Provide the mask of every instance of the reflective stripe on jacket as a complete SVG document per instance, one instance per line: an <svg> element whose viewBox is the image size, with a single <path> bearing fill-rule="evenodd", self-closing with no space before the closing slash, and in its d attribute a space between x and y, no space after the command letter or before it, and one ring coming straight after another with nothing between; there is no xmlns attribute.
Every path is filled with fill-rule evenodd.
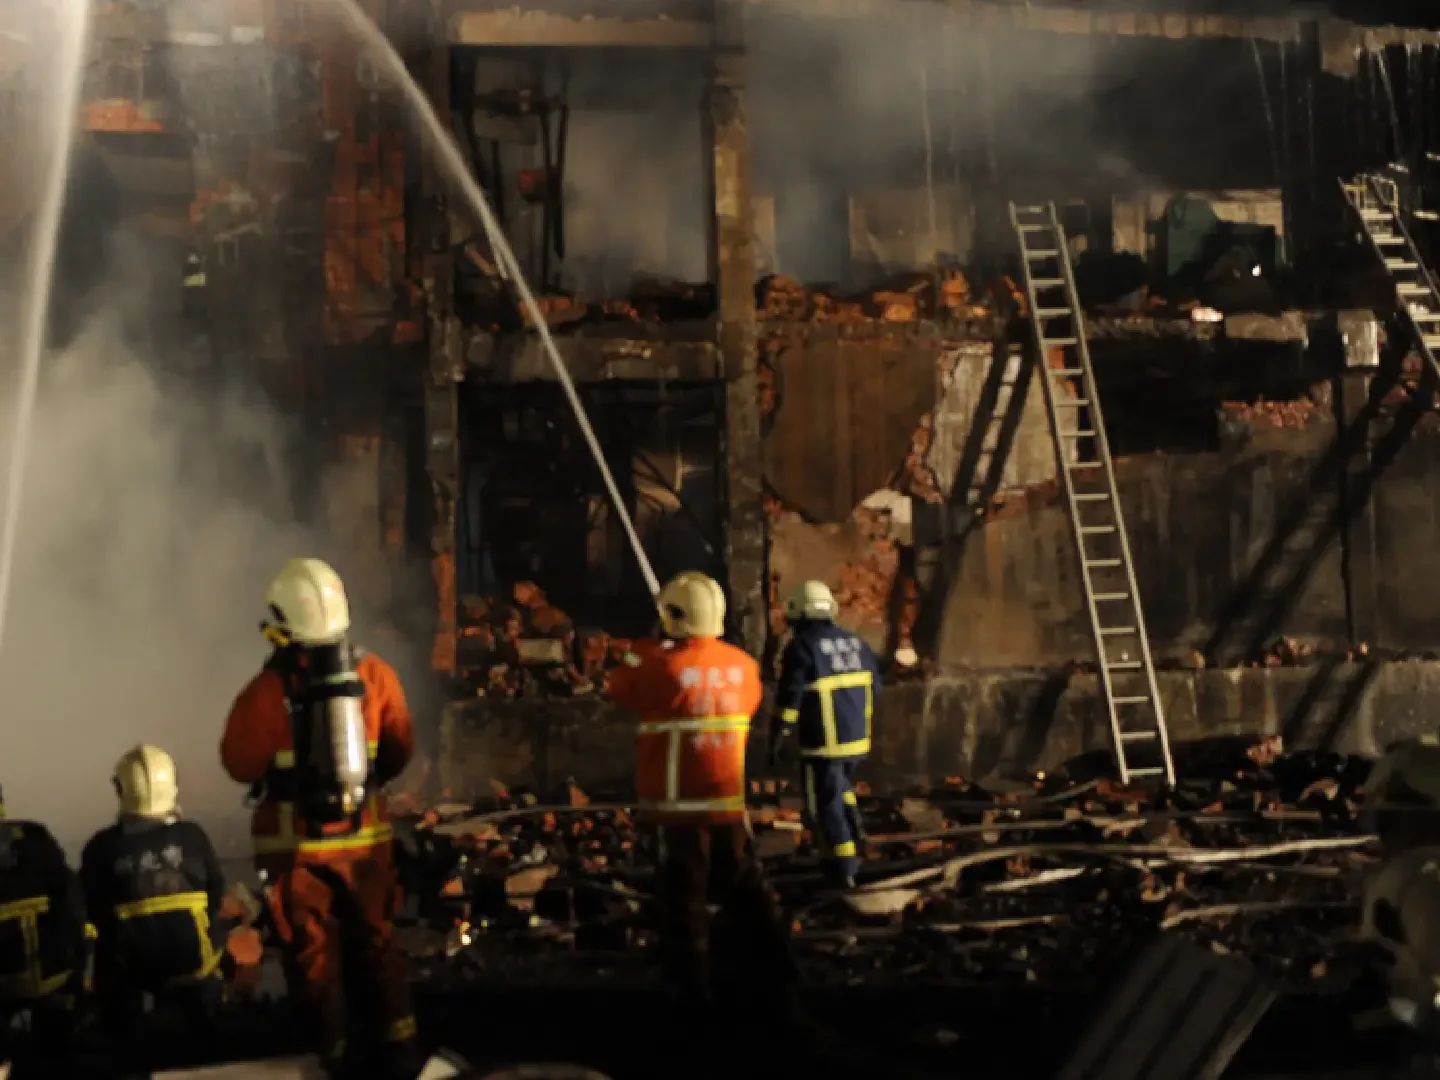
<svg viewBox="0 0 1440 1080"><path fill-rule="evenodd" d="M51 912L50 898L43 896L36 896L0 904L0 934L12 925L19 932L25 963L24 970L0 974L0 998L11 1001L33 999L49 996L64 988L73 976L73 968L49 973L44 968L42 957L41 920Z"/></svg>
<svg viewBox="0 0 1440 1080"><path fill-rule="evenodd" d="M151 918L179 914L188 915L193 920L200 953L200 963L196 970L188 975L198 978L205 978L212 974L220 963L221 953L214 945L209 911L211 898L208 892L196 891L143 899L116 905L114 910L117 921L124 923L143 918Z"/></svg>
<svg viewBox="0 0 1440 1080"><path fill-rule="evenodd" d="M784 651L777 700L778 715L781 722L797 724L800 753L807 757L838 758L860 757L870 753L874 705L879 689L879 665L871 649L857 636L830 622L804 620L796 623L791 640Z"/></svg>
<svg viewBox="0 0 1440 1080"><path fill-rule="evenodd" d="M745 812L745 753L750 722L763 697L757 663L743 651L714 638L698 638L675 643L643 643L612 676L610 690L616 703L638 713L636 789L638 810L647 820L676 823L725 823L743 819Z"/></svg>
<svg viewBox="0 0 1440 1080"><path fill-rule="evenodd" d="M48 829L37 822L0 820L0 976L0 1000L12 1004L44 997L62 1004L68 1003L70 985L84 963L83 947L84 907L78 877L69 869L64 853Z"/></svg>
<svg viewBox="0 0 1440 1080"><path fill-rule="evenodd" d="M365 689L362 705L375 788L356 821L311 829L296 804L268 790L253 810L252 829L257 864L279 871L297 856L321 858L367 852L389 844L392 834L387 803L380 786L396 778L413 754L412 721L401 683L393 669L373 654L365 653L355 665ZM255 677L236 700L229 717L221 747L222 762L228 774L238 782L249 784L290 771L295 766L291 718L284 679L276 670L264 670Z"/></svg>
<svg viewBox="0 0 1440 1080"><path fill-rule="evenodd" d="M127 984L150 990L214 973L224 945L223 929L217 925L224 896L224 878L211 841L199 824L173 816L158 819L123 815L113 824L97 832L84 847L80 869L88 912L95 929L95 983L102 992Z"/></svg>

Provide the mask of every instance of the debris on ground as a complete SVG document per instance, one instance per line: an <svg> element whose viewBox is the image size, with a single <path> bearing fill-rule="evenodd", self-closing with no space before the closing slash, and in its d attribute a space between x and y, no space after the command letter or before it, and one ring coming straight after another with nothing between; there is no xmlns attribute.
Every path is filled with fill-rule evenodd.
<svg viewBox="0 0 1440 1080"><path fill-rule="evenodd" d="M1240 953L1290 983L1334 985L1355 976L1356 879L1375 857L1359 819L1359 792L1370 767L1364 759L1285 753L1277 738L1240 749L1231 747L1166 796L1102 780L1071 784L1064 772L1047 774L1019 793L991 791L958 778L893 796L859 795L870 838L858 891L828 892L799 793L784 781L753 782L751 801L757 848L788 913L807 980L826 985L962 979L1073 987L1091 980L1107 959L1154 932L1182 933L1220 952ZM553 793L498 789L493 798L404 823L400 850L407 891L425 896L416 961L434 978L569 978L583 971L642 975L656 930L654 839L636 828L623 801L569 787Z"/></svg>

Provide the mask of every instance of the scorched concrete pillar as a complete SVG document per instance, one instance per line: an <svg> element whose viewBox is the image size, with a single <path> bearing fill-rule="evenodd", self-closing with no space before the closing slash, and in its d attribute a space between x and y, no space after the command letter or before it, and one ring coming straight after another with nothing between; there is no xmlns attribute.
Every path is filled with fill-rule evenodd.
<svg viewBox="0 0 1440 1080"><path fill-rule="evenodd" d="M424 379L424 402L427 473L433 497L431 561L436 590L437 616L431 666L437 672L453 672L456 662L457 612L455 561L456 518L459 477L458 383L463 373L460 330L453 315L454 271L446 188L438 173L434 148L423 144L421 178L423 193L423 284L427 311L426 328L429 360ZM436 43L422 72L428 97L448 130L450 123L450 79L449 56L445 35L437 30L430 40Z"/></svg>
<svg viewBox="0 0 1440 1080"><path fill-rule="evenodd" d="M715 42L706 106L707 137L712 169L714 217L710 232L711 276L717 291L718 336L726 385L726 450L728 482L725 540L733 623L747 652L760 656L767 634L766 529L763 501L763 450L757 374L758 332L754 295L757 270L751 190L750 147L744 95L745 67L742 0L714 0Z"/></svg>

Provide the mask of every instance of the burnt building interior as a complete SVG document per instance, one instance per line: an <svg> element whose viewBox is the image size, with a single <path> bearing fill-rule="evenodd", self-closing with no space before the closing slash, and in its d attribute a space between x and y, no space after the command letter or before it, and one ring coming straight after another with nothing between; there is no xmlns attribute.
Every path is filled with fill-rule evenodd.
<svg viewBox="0 0 1440 1080"><path fill-rule="evenodd" d="M230 0L166 5L97 2L51 316L51 345L63 351L121 279L127 343L171 380L219 398L241 384L284 420L294 519L333 517L354 550L345 576L411 671L427 761L414 802L529 813L539 792L628 798L634 730L606 698L607 673L655 626L655 602L554 365L564 364L655 573L708 573L727 593L727 636L773 672L786 629L782 599L802 580L821 579L886 670L866 782L896 797L876 811L904 872L1010 811L961 803L1011 789L1067 800L1064 820L1160 810L1125 794L1133 777L1205 772L1215 740L1248 739L1238 791L1163 806L1180 817L1220 806L1231 846L1340 841L1295 877L1339 877L1362 826L1347 761L1431 728L1440 681L1440 585L1426 571L1440 540L1440 430L1433 408L1440 322L1440 19L1423 4L1066 3L1007 0L639 0L632 4L358 1L394 45L485 196L545 319L545 336L388 72L323 0ZM943 1070L957 1041L988 1076L1014 1070L1012 1052L981 1048L980 1026L1009 1032L1026 981L1063 982L1073 1004L1086 949L1057 930L1024 962L1002 933L1056 922L994 897L1044 897L1029 872L1099 881L1098 872L1032 868L1019 846L1001 874L983 877L984 918L956 915L956 863L919 902L908 878L843 918L801 913L834 987L913 969L953 990L1003 968L1012 982L957 1036L924 1001L892 1008L932 1028L914 1054ZM1321 992L1331 915L1306 915L1303 948L1227 926L1202 943L1213 953L1259 950L1316 993L1268 1014L1289 1044L1342 1007ZM1144 881L1147 918L1209 920L1249 879L1187 872L1178 856ZM497 904L532 930L547 919L581 939L580 890L555 917L547 878L506 907L521 861L479 832L466 835L502 867ZM23 147L36 72L0 33L0 118ZM36 194L17 181L0 194L6 265L30 242ZM768 780L755 827L788 854L802 815ZM971 929L988 944L900 944L872 963L856 941L905 931L918 918L936 938ZM1296 1055L1252 1047L1227 1077L1295 1066ZM353 478L338 509L317 478L337 466ZM1274 759L1280 744L1307 755L1303 784ZM1334 1036L1297 1057L1369 1053ZM1071 769L1082 758L1120 775L1116 786ZM1317 884L1315 897L1256 902L1340 908ZM1145 731L1124 729L1125 702L1148 709ZM633 858L594 849L585 870ZM1106 598L1134 609L1106 624ZM465 948L483 921L467 907Z"/></svg>

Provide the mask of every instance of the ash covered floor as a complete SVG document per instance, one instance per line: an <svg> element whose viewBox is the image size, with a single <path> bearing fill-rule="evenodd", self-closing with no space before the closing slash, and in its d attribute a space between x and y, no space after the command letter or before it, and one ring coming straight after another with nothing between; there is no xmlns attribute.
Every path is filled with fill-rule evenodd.
<svg viewBox="0 0 1440 1080"><path fill-rule="evenodd" d="M824 892L795 796L782 789L755 790L751 803L757 843L789 914L826 1071L859 1076L1054 1075L1106 991L1118 982L1134 955L1158 934L1180 934L1218 953L1245 957L1277 980L1284 991L1227 1075L1312 1074L1374 1062L1393 1052L1393 1033L1357 1033L1352 1018L1383 1001L1375 959L1357 940L1359 880L1376 857L1360 825L1359 791L1370 764L1339 756L1280 755L1274 742L1211 746L1190 761L1189 776L1166 798L1057 773L1023 790L999 793L954 779L906 797L863 797L872 846L858 892L847 896ZM433 1035L487 1063L559 1055L620 1077L673 1075L675 1067L636 1034L636 1017L664 1017L664 997L646 955L653 940L653 843L619 810L572 789L563 795L500 791L482 806L440 806L414 821L401 846L425 916L407 932ZM739 1038L735 1056L715 1069L779 1067L762 1041Z"/></svg>
<svg viewBox="0 0 1440 1080"><path fill-rule="evenodd" d="M571 788L558 792L504 791L476 804L442 804L402 820L396 847L409 901L401 932L414 969L417 1013L427 1039L459 1051L486 1069L523 1061L563 1061L590 1066L615 1079L685 1075L794 1075L796 1069L839 1076L1054 1076L1108 990L1118 985L1135 954L1159 934L1180 935L1218 954L1244 958L1274 979L1281 992L1226 1076L1320 1076L1380 1062L1400 1052L1394 1029L1356 1030L1356 1017L1383 1004L1383 970L1358 939L1360 881L1377 856L1359 818L1368 761L1337 756L1281 755L1274 742L1212 746L1186 763L1177 789L1164 797L1059 773L1005 794L953 779L902 797L861 796L872 846L856 893L825 892L795 794L759 784L751 799L756 841L789 916L815 1031L800 1056L786 1055L744 1015L725 1017L722 1036L697 1059L666 1041L666 993L653 966L655 842L620 807ZM213 1054L233 1059L289 1050L273 960L239 969L232 1038Z"/></svg>

